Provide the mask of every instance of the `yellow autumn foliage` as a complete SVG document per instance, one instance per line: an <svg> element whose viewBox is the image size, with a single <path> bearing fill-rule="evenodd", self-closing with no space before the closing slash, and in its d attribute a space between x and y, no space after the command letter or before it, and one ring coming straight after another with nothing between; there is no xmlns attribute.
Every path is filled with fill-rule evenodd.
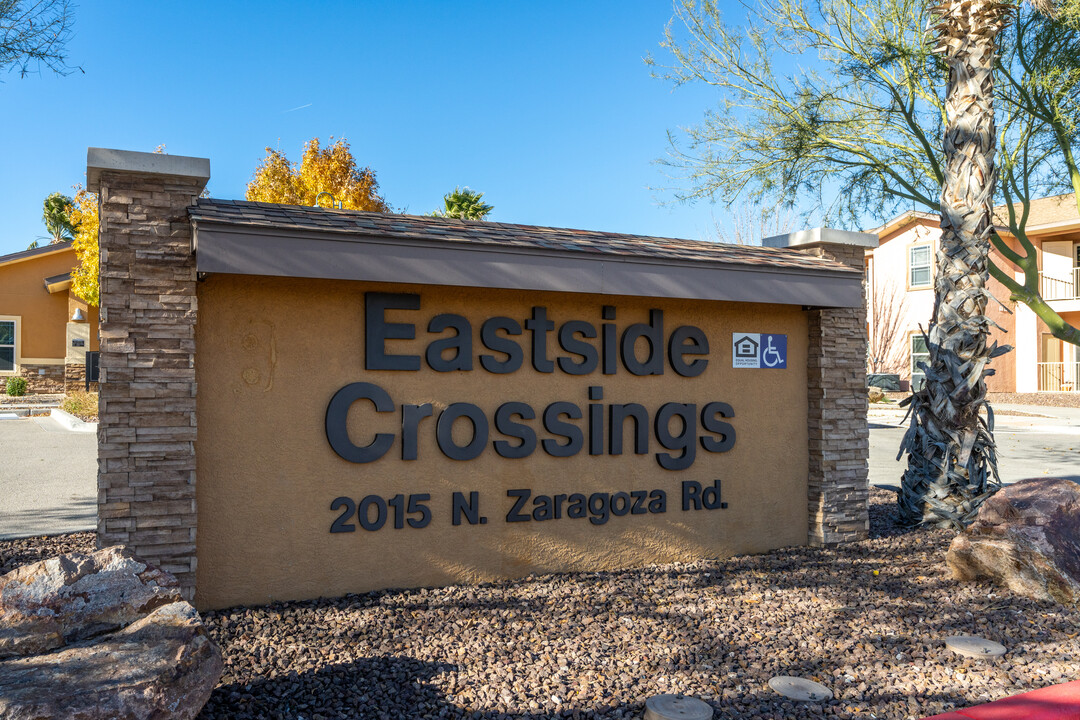
<svg viewBox="0 0 1080 720"><path fill-rule="evenodd" d="M378 193L378 184L373 171L367 167L358 167L347 140L342 138L336 140L331 136L331 143L323 147L317 137L307 142L299 167L289 161L283 152L266 147L266 156L258 165L247 187L245 198L249 201L313 206L319 192L328 192L347 209L390 213L391 208ZM319 205L328 206L328 201L324 197Z"/></svg>
<svg viewBox="0 0 1080 720"><path fill-rule="evenodd" d="M76 229L73 244L79 263L72 271L72 291L92 306L98 306L100 297L99 280L99 254L98 237L99 223L97 195L78 185L70 218Z"/></svg>

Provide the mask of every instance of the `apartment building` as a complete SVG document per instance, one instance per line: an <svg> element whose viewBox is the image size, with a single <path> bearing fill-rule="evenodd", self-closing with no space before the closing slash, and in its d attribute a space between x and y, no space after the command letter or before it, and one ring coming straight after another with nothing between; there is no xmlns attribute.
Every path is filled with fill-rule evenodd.
<svg viewBox="0 0 1080 720"><path fill-rule="evenodd" d="M929 357L920 326L925 329L933 311L935 259L941 233L938 214L908 211L869 231L879 236L879 247L866 251L866 275L868 298L868 371L900 374L903 388L918 387L923 377L917 364ZM1013 346L1013 351L992 361L995 374L986 380L990 392L1080 392L1080 349L1053 337L1048 327L1025 304L1012 302L1005 287L991 278L989 289L998 301L989 305L986 313L997 326L992 333L992 341ZM1055 311L1073 325L1080 325L1080 217L1073 194L1033 200L1026 233L1036 248L1042 296ZM994 208L1000 234L1020 253L1019 242L1006 231L1006 207ZM990 254L994 263L1022 281L1022 273L995 250Z"/></svg>

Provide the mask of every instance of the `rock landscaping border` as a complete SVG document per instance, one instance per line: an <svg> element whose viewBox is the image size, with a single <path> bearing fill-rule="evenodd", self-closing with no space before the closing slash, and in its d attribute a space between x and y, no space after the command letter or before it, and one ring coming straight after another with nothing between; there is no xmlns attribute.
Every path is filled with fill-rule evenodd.
<svg viewBox="0 0 1080 720"><path fill-rule="evenodd" d="M987 583L955 583L944 563L950 531L897 529L893 493L872 489L870 539L834 547L781 549L762 555L649 567L633 571L553 575L495 584L373 593L342 598L209 612L203 618L224 653L225 671L200 720L259 718L321 720L352 718L639 718L650 695L681 692L709 702L719 718L919 718L1074 679L1080 674L1080 618L1072 608L1021 598ZM0 569L78 546L93 547L93 534L0 542ZM794 675L819 681L836 693L827 703L794 703L771 692L766 683L774 675ZM1002 659L987 662L958 657L944 647L945 636L975 634L1001 642L1009 650Z"/></svg>

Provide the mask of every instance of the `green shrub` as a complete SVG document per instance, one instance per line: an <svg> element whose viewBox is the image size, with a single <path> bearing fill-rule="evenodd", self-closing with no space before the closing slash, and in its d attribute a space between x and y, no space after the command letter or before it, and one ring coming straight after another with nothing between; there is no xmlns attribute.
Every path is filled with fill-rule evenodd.
<svg viewBox="0 0 1080 720"><path fill-rule="evenodd" d="M61 409L85 421L93 421L97 418L98 412L98 394L94 392L80 391L73 391L68 394L61 403Z"/></svg>
<svg viewBox="0 0 1080 720"><path fill-rule="evenodd" d="M6 393L10 396L24 396L27 390L28 384L25 378L14 376L7 378L6 385Z"/></svg>

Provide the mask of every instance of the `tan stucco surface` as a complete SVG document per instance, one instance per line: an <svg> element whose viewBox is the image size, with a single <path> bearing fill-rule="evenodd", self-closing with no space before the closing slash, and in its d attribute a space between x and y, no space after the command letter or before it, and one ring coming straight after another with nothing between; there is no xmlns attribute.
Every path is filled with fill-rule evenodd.
<svg viewBox="0 0 1080 720"><path fill-rule="evenodd" d="M198 384L197 499L197 606L207 608L362 592L374 589L488 581L534 573L623 567L759 551L807 542L806 319L799 307L700 302L216 275L199 284L196 367ZM545 306L556 325L575 318L600 326L602 305L616 305L619 333L632 323L647 322L650 307L664 310L665 339L677 325L697 325L710 341L709 368L695 379L677 376L666 362L664 376L633 377L620 363L617 375L538 374L529 363L528 334L517 338L525 352L525 364L512 375L492 375L475 362L471 372L436 373L423 363L419 372L367 371L364 366L364 292L419 292L421 310L388 312L390 321L417 323L417 339L388 341L388 351L423 355L431 336L426 323L437 313L458 313L473 321L474 355L490 352L480 344L480 324L490 316L507 316L523 322L533 305ZM603 386L603 404L640 402L652 416L664 402L731 404L737 441L728 453L707 453L698 444L695 464L682 472L662 469L653 455L658 449L651 427L649 455L589 456L587 447L570 458L551 457L538 448L528 459L502 459L490 448L472 461L450 461L436 446L434 417L421 422L417 461L401 460L400 405L432 402L436 414L450 402L472 402L492 418L503 401L529 402L539 415L529 423L541 439L549 436L538 418L552 401L574 402L587 416L575 423L587 432L588 387ZM510 488L528 488L538 495L665 489L667 513L617 516L598 526L586 518L506 523ZM391 395L398 411L377 415L368 401L357 402L350 415L350 438L364 445L376 431L400 435L387 455L370 464L352 464L334 453L324 433L327 405L339 388L357 381L376 383ZM344 495L358 502L372 493L386 497L428 492L433 519L428 527L363 531L331 534L331 501ZM732 331L784 333L788 335L788 370L732 369ZM708 485L720 477L727 509L682 512L680 486L685 479ZM451 493L477 491L487 524L451 526ZM551 357L563 354L553 333L548 344ZM492 426L491 440L504 439Z"/></svg>
<svg viewBox="0 0 1080 720"><path fill-rule="evenodd" d="M69 307L82 306L87 315L92 345L90 349L97 349L97 310L87 313L86 304L75 298L69 306L68 290L51 294L44 287L44 278L71 271L77 261L74 251L69 248L60 252L43 254L7 264L0 264L0 315L20 317L19 334L22 342L16 349L17 356L28 360L47 359L62 363L67 353L66 324L70 318Z"/></svg>

